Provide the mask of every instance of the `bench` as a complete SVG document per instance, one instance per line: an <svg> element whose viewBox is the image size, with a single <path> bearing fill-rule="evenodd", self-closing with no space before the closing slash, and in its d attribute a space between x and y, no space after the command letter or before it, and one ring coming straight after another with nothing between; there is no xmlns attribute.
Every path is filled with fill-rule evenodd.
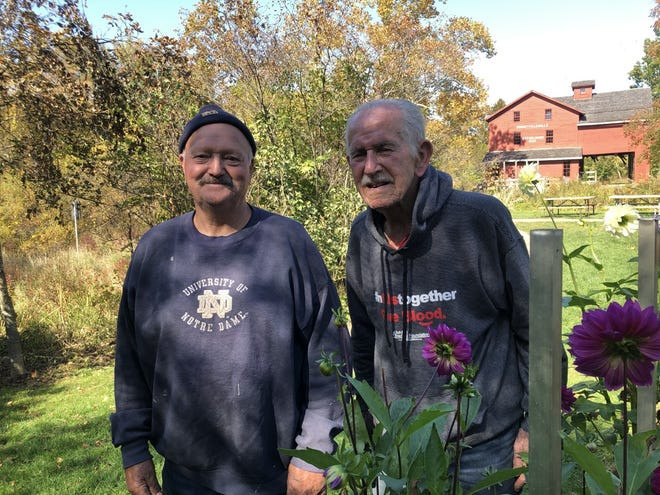
<svg viewBox="0 0 660 495"><path fill-rule="evenodd" d="M628 204L638 210L660 210L660 194L640 194L638 195L610 195L608 199L612 200L616 204Z"/></svg>
<svg viewBox="0 0 660 495"><path fill-rule="evenodd" d="M583 212L587 215L595 213L595 196L566 196L564 197L550 197L544 198L546 205L551 212L558 214L564 210L574 210L579 212Z"/></svg>

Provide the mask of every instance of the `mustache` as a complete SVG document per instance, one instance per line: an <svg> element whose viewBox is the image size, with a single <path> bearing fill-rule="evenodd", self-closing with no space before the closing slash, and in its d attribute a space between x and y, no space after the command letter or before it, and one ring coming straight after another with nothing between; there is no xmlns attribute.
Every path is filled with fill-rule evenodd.
<svg viewBox="0 0 660 495"><path fill-rule="evenodd" d="M213 184L217 184L226 186L232 188L233 186L233 181L231 177L225 174L219 176L214 176L206 175L199 179L198 184L200 185Z"/></svg>
<svg viewBox="0 0 660 495"><path fill-rule="evenodd" d="M369 187L376 184L380 184L391 181L391 177L386 173L381 171L369 176L365 175L362 178L360 182L360 186L365 187Z"/></svg>

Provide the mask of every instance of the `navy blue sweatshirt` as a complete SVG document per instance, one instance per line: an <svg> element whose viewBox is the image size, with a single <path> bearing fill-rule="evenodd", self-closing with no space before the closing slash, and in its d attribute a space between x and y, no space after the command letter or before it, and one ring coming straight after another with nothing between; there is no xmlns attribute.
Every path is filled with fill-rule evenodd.
<svg viewBox="0 0 660 495"><path fill-rule="evenodd" d="M529 293L528 254L523 240L504 205L494 197L452 189L451 177L429 166L421 180L414 208L411 233L404 247L397 250L389 246L382 232L383 217L371 208L358 216L352 225L347 258L347 294L352 326L352 361L358 378L366 380L379 391L383 390L381 375L383 369L389 400L404 397L420 397L434 371L423 358L421 352L430 326L447 325L465 334L472 345L473 362L478 368L475 384L482 396L481 407L465 439L471 445L476 445L520 424L526 427L524 419L528 403L528 305ZM424 406L438 401L451 402L450 391L441 390L447 380L437 376L424 400Z"/></svg>
<svg viewBox="0 0 660 495"><path fill-rule="evenodd" d="M245 228L227 237L207 237L195 230L192 212L158 225L143 236L135 252L124 283L117 327L115 381L116 413L111 416L113 444L122 447L124 468L149 459L148 440L179 473L218 492L228 493L284 494L289 458L279 453L278 448L315 448L331 452L333 430L342 426L335 379L321 376L316 362L322 350L339 352L340 334L333 321L332 310L339 306L337 293L319 253L303 226L293 220L253 207L253 216ZM298 459L292 460L300 467L311 469Z"/></svg>

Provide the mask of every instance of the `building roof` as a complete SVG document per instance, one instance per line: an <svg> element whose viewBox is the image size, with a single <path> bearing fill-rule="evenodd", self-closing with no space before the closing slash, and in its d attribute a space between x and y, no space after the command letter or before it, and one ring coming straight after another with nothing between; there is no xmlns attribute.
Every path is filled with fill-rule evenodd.
<svg viewBox="0 0 660 495"><path fill-rule="evenodd" d="M482 161L485 162L501 162L542 161L552 161L575 160L582 159L582 148L571 147L569 148L553 148L531 149L523 149L507 151L494 151L488 152Z"/></svg>
<svg viewBox="0 0 660 495"><path fill-rule="evenodd" d="M627 90L593 94L591 99L574 100L573 96L557 97L552 99L575 108L584 114L580 119L578 126L616 122L622 122L631 120L644 110L650 110L652 106L652 96L650 88L636 88Z"/></svg>
<svg viewBox="0 0 660 495"><path fill-rule="evenodd" d="M563 108L568 111L580 114L580 112L572 102L567 104L564 100L560 100L555 98L552 98L532 90L510 103L506 105L492 114L487 116L485 120L489 122L493 120L510 109L516 106L525 100L534 97L536 97L555 104ZM572 97L570 97L571 101Z"/></svg>
<svg viewBox="0 0 660 495"><path fill-rule="evenodd" d="M574 89L584 87L594 87L595 89L595 80L585 80L581 81L578 81L572 82L571 86L573 90Z"/></svg>
<svg viewBox="0 0 660 495"><path fill-rule="evenodd" d="M652 109L652 94L650 88L635 88L629 90L601 93L593 93L591 99L581 99L575 100L573 96L549 97L535 91L531 91L513 101L485 118L488 123L506 111L514 107L526 99L534 96L559 105L570 111L576 112L580 114L579 126L591 125L615 122L624 122L629 121L638 116L640 112Z"/></svg>

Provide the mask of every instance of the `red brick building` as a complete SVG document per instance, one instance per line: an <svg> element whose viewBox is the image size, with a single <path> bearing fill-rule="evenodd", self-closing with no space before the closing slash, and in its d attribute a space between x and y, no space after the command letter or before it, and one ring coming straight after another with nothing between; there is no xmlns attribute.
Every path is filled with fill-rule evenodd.
<svg viewBox="0 0 660 495"><path fill-rule="evenodd" d="M595 157L605 155L617 155L627 160L629 178L639 181L649 178L650 168L648 159L644 158L642 144L636 145L624 132L624 126L652 107L652 97L650 88L643 88L604 93L595 93L595 80L572 82L573 96L551 98L537 92L531 91L486 118L489 125L489 151L483 161L498 167L501 177L517 177L519 168L530 163L538 163L541 176L574 179L582 175L585 157Z"/></svg>

